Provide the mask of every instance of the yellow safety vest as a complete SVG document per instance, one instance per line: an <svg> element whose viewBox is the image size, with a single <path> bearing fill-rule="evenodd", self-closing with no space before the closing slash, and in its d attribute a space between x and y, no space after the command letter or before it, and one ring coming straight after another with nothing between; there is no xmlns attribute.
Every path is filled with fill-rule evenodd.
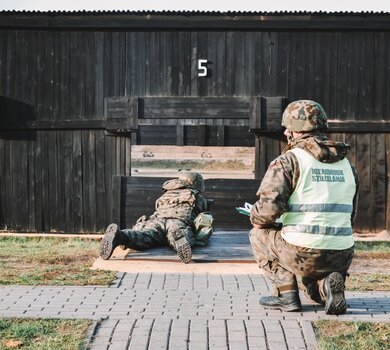
<svg viewBox="0 0 390 350"><path fill-rule="evenodd" d="M351 214L353 210L353 200L356 190L356 185L350 162L346 159L333 163L323 163L317 160L303 149L295 148L289 151L294 153L298 160L300 171L298 183L288 202L288 210L280 217L283 224L282 237L291 244L310 248L342 250L350 248L354 244L351 223Z"/></svg>

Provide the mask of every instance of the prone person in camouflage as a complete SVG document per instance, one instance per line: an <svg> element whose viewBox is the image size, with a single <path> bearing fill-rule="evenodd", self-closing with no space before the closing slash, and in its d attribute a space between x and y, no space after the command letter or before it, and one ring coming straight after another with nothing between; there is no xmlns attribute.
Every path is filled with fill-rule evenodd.
<svg viewBox="0 0 390 350"><path fill-rule="evenodd" d="M156 211L150 216L143 215L131 229L120 230L117 224L114 223L108 226L106 233L100 244L100 256L104 259L109 259L117 246L121 246L124 249L129 248L137 250L144 250L148 248L167 245L176 251L179 258L185 263L189 263L192 258L192 252L191 247L195 244L194 221L199 215L207 210L207 202L201 193L204 192L204 182L203 178L200 174L193 172L182 172L178 178L166 181L162 187L164 194L157 200L155 205Z"/></svg>
<svg viewBox="0 0 390 350"><path fill-rule="evenodd" d="M275 287L276 295L261 297L260 304L268 308L275 308L287 311L299 311L301 307L296 276L300 276L305 287L305 294L319 304L324 304L326 314L344 314L347 307L344 294L347 272L353 258L354 244L352 232L352 224L356 213L357 201L358 178L355 170L346 157L350 146L341 142L333 142L320 132L328 128L327 117L321 105L316 102L307 100L299 100L289 104L283 113L282 124L286 129L284 133L289 143L280 156L271 162L257 193L259 199L252 208L250 217L253 228L250 232L250 240L256 261Z"/></svg>

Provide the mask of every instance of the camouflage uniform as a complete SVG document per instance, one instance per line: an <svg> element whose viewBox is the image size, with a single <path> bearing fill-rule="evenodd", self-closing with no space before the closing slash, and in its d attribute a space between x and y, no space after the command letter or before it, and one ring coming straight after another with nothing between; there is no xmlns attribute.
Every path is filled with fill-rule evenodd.
<svg viewBox="0 0 390 350"><path fill-rule="evenodd" d="M345 275L351 263L353 255L353 247L345 250L330 250L306 248L290 244L283 239L280 233L281 227L275 222L287 209L288 201L296 186L300 175L298 161L295 155L291 152L286 153L289 149L296 148L304 149L321 162L330 163L336 162L344 158L347 154L349 146L343 143L330 141L326 136L317 132L327 127L327 122L321 119L321 113L325 113L319 104L318 110L309 110L312 119L304 118L309 113L304 109L306 100L302 103L292 103L285 111L282 124L291 131L299 132L306 131L296 139L290 138L288 146L284 149L281 155L271 162L257 193L259 199L254 205L251 212L251 221L256 227L250 231L250 240L256 261L270 279L276 289L277 295L283 292L290 292L298 290L296 275L300 276L310 298L319 303L325 302L322 285L324 278L332 272L337 271ZM353 222L356 213L357 201L357 194L355 194L351 222ZM358 178L355 170L352 166L356 184L358 187ZM290 118L285 118L286 113Z"/></svg>
<svg viewBox="0 0 390 350"><path fill-rule="evenodd" d="M198 219L198 214L205 212L207 209L207 201L201 194L204 190L204 183L203 178L200 174L192 172L182 172L177 179L166 181L163 185L164 194L156 201L156 209L153 215L149 217L144 215L139 219L132 229L120 230L117 224L113 223L108 226L106 230L106 234L100 242L99 251L101 258L106 260L110 258L115 248L119 246L123 248L132 248L138 250L142 250L153 247L167 245L174 249L182 262L189 263L192 258L192 253L191 248L198 240L205 245L212 232L212 219L211 215L206 216L210 220ZM199 222L206 226L206 231L200 236L195 237L193 229L200 225ZM195 219L197 224L193 224ZM197 227L203 229L203 227Z"/></svg>
<svg viewBox="0 0 390 350"><path fill-rule="evenodd" d="M136 224L130 229L121 230L128 238L126 247L138 250L142 250L153 247L167 245L176 250L175 241L184 235L191 247L195 241L195 236L193 231L192 224L198 214L207 210L207 202L199 190L194 188L192 184L180 178L167 181L163 184L162 188L165 192L156 202L156 210L150 217L144 216L138 219Z"/></svg>

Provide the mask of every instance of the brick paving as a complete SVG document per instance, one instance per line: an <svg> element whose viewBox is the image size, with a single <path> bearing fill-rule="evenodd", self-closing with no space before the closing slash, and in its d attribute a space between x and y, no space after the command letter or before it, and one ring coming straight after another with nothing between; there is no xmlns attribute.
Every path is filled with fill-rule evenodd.
<svg viewBox="0 0 390 350"><path fill-rule="evenodd" d="M390 292L346 292L348 307L346 315L336 316L325 315L322 307L313 304L302 295L303 311L290 313L274 310L267 310L258 304L259 295L270 294L269 286L262 274L238 274L234 275L195 273L151 273L119 273L116 282L109 287L39 286L0 286L0 317L9 317L85 318L95 320L87 348L94 350L155 349L221 350L264 349L270 350L289 349L317 349L311 322L318 319L335 319L347 321L371 321L390 322Z"/></svg>

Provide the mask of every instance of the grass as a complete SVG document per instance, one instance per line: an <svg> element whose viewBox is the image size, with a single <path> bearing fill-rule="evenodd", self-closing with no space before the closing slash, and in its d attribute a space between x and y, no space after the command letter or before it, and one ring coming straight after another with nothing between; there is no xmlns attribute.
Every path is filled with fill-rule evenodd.
<svg viewBox="0 0 390 350"><path fill-rule="evenodd" d="M383 259L390 259L390 242L384 241L379 242L355 241L355 257L360 258Z"/></svg>
<svg viewBox="0 0 390 350"><path fill-rule="evenodd" d="M354 273L349 276L346 281L346 287L347 291L390 291L390 277L388 273L384 274L360 273Z"/></svg>
<svg viewBox="0 0 390 350"><path fill-rule="evenodd" d="M346 282L347 290L354 291L390 291L390 275L387 273L371 273L368 267L367 273L354 273L350 275ZM390 242L377 242L357 241L355 244L355 259L359 259L360 263L364 265L364 261L370 259L390 259ZM378 264L380 267L380 260L378 260Z"/></svg>
<svg viewBox="0 0 390 350"><path fill-rule="evenodd" d="M33 285L108 285L115 279L116 273L112 271L92 270L90 268L94 260L98 255L99 241L73 238L54 238L6 237L0 237L0 285L14 284Z"/></svg>
<svg viewBox="0 0 390 350"><path fill-rule="evenodd" d="M320 320L314 323L314 327L319 347L320 350L381 350L390 349L390 323L351 322L345 322L329 320Z"/></svg>
<svg viewBox="0 0 390 350"><path fill-rule="evenodd" d="M84 349L86 334L91 321L87 320L31 319L0 318L0 350L16 349L29 350L71 350Z"/></svg>

